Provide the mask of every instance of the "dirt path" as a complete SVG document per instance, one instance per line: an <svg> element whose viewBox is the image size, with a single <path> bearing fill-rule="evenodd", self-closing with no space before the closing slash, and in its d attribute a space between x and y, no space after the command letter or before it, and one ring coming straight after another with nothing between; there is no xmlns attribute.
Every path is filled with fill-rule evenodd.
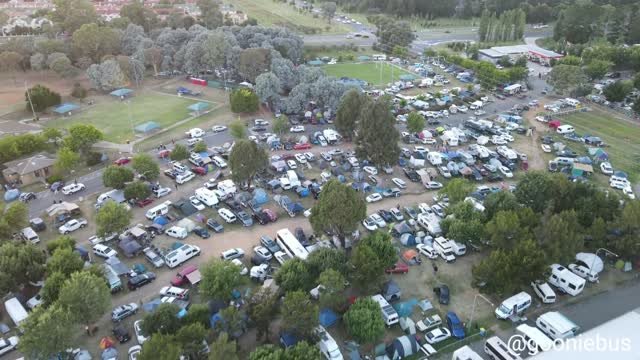
<svg viewBox="0 0 640 360"><path fill-rule="evenodd" d="M546 162L542 155L541 149L539 146L540 143L539 138L549 130L546 124L535 120L535 117L537 113L542 111L544 103L540 103L540 105L531 109L523 114L522 117L527 120L529 126L534 130L530 136L521 137L521 140L519 144L520 150L528 155L529 169L536 170L542 170L546 169Z"/></svg>

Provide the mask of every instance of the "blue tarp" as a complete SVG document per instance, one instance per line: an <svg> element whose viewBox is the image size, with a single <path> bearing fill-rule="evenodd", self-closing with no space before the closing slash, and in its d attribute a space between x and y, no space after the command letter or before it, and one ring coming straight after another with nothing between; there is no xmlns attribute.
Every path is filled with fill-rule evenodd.
<svg viewBox="0 0 640 360"><path fill-rule="evenodd" d="M123 96L127 96L131 94L133 92L131 89L121 88L123 89L118 89L111 92L110 95L119 97Z"/></svg>
<svg viewBox="0 0 640 360"><path fill-rule="evenodd" d="M159 307L161 303L162 303L160 298L156 298L158 299L154 299L147 303L143 304L143 310L150 313L155 311L157 307Z"/></svg>
<svg viewBox="0 0 640 360"><path fill-rule="evenodd" d="M145 133L151 131L160 127L160 124L157 123L152 121L148 121L150 122L146 122L135 127L135 129L136 131Z"/></svg>
<svg viewBox="0 0 640 360"><path fill-rule="evenodd" d="M260 188L258 188L254 190L254 194L253 198L256 203L260 205L268 202L269 200L268 196L265 190Z"/></svg>
<svg viewBox="0 0 640 360"><path fill-rule="evenodd" d="M579 163L592 165L592 160L590 158L586 157L579 157L575 160Z"/></svg>
<svg viewBox="0 0 640 360"><path fill-rule="evenodd" d="M280 343L281 343L283 347L287 348L296 345L299 341L299 339L292 333L286 332L282 332L280 335Z"/></svg>
<svg viewBox="0 0 640 360"><path fill-rule="evenodd" d="M216 313L210 316L210 325L212 329L214 329L217 322L223 322L222 316L218 313Z"/></svg>
<svg viewBox="0 0 640 360"><path fill-rule="evenodd" d="M201 111L205 110L209 108L209 104L204 102L199 102L188 106L188 110L195 111Z"/></svg>
<svg viewBox="0 0 640 360"><path fill-rule="evenodd" d="M17 189L11 189L7 191L6 191L4 195L4 200L8 202L16 200L20 195L20 191Z"/></svg>
<svg viewBox="0 0 640 360"><path fill-rule="evenodd" d="M81 107L77 105L72 103L63 103L54 109L54 113L55 112L59 114L65 114L78 109Z"/></svg>
<svg viewBox="0 0 640 360"><path fill-rule="evenodd" d="M320 60L310 60L312 61L308 61L307 64L313 66L319 66L325 64Z"/></svg>
<svg viewBox="0 0 640 360"><path fill-rule="evenodd" d="M331 326L336 323L338 319L338 315L335 312L328 308L322 308L324 309L320 310L319 317L319 324L326 328Z"/></svg>
<svg viewBox="0 0 640 360"><path fill-rule="evenodd" d="M159 216L154 219L153 223L161 225L165 225L169 223L168 219L162 216Z"/></svg>
<svg viewBox="0 0 640 360"><path fill-rule="evenodd" d="M393 305L394 308L397 312L400 317L406 317L410 316L413 310L413 307L418 304L418 300L416 299L409 299L408 301L397 303Z"/></svg>

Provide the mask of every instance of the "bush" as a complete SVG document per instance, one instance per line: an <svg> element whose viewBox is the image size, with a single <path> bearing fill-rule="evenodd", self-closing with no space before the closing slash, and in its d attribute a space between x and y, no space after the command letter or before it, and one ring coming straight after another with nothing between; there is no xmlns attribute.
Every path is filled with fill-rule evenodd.
<svg viewBox="0 0 640 360"><path fill-rule="evenodd" d="M31 105L33 105L33 109L38 112L44 111L47 108L51 106L57 105L61 103L61 96L57 93L44 86L38 84L27 91L29 92L25 94L26 107L28 111L31 111Z"/></svg>
<svg viewBox="0 0 640 360"><path fill-rule="evenodd" d="M102 162L102 153L92 151L87 154L86 159L86 165L89 166L93 166L98 164Z"/></svg>
<svg viewBox="0 0 640 360"><path fill-rule="evenodd" d="M57 175L52 175L46 178L47 183L52 184L58 181L62 181L63 179L64 178L60 175L55 174Z"/></svg>
<svg viewBox="0 0 640 360"><path fill-rule="evenodd" d="M241 88L243 89L238 89L231 92L230 95L231 110L235 113L251 113L256 112L259 108L259 99L253 90L246 88Z"/></svg>
<svg viewBox="0 0 640 360"><path fill-rule="evenodd" d="M81 99L86 97L87 95L87 91L81 84L77 83L75 83L73 88L71 94L72 97L79 98Z"/></svg>

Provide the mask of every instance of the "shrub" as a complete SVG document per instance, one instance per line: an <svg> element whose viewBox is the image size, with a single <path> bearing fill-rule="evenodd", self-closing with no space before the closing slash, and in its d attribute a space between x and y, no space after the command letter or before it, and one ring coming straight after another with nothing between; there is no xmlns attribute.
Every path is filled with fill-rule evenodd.
<svg viewBox="0 0 640 360"><path fill-rule="evenodd" d="M259 108L259 99L253 90L246 88L241 88L243 89L238 89L231 92L230 95L231 110L235 113L249 113L256 112Z"/></svg>
<svg viewBox="0 0 640 360"><path fill-rule="evenodd" d="M52 184L58 181L62 181L63 179L64 178L60 175L55 174L57 175L52 175L46 178L47 183Z"/></svg>
<svg viewBox="0 0 640 360"><path fill-rule="evenodd" d="M102 162L102 153L92 151L87 154L86 159L86 165L89 166L93 166L98 164Z"/></svg>
<svg viewBox="0 0 640 360"><path fill-rule="evenodd" d="M28 90L28 94L25 94L26 106L27 110L31 112L31 105L33 105L33 109L38 112L40 112L51 106L57 105L61 103L61 96L57 93L44 86L38 84Z"/></svg>

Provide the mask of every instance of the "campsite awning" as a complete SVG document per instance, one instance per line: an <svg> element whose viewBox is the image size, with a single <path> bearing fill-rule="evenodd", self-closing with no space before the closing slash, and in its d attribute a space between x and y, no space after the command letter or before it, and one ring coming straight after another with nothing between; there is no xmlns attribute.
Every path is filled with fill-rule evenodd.
<svg viewBox="0 0 640 360"><path fill-rule="evenodd" d="M188 106L187 110L188 109L189 110L198 112L203 111L209 108L209 104L204 102L199 102Z"/></svg>
<svg viewBox="0 0 640 360"><path fill-rule="evenodd" d="M199 270L196 270L190 273L186 276L189 281L190 284L194 285L200 282L201 280L201 274Z"/></svg>
<svg viewBox="0 0 640 360"><path fill-rule="evenodd" d="M131 89L123 88L122 89L118 89L111 92L110 95L118 97L131 95L130 94L133 92Z"/></svg>
<svg viewBox="0 0 640 360"><path fill-rule="evenodd" d="M54 111L55 112L59 114L65 114L78 109L81 108L77 105L72 103L64 103L55 108Z"/></svg>
<svg viewBox="0 0 640 360"><path fill-rule="evenodd" d="M319 316L319 324L326 328L331 326L336 323L338 319L338 315L330 309L328 308L324 308L320 311Z"/></svg>

